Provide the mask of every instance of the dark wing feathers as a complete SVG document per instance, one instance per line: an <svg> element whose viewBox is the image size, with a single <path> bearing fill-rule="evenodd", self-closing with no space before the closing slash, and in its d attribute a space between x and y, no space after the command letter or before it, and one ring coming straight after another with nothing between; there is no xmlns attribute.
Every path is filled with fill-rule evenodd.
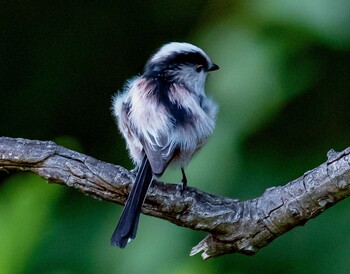
<svg viewBox="0 0 350 274"><path fill-rule="evenodd" d="M170 143L169 142L167 137L163 136L157 140L157 144L150 144L146 142L141 141L144 151L147 156L149 162L153 173L157 176L161 176L164 172L170 162L173 158L174 152L174 148L172 148Z"/></svg>

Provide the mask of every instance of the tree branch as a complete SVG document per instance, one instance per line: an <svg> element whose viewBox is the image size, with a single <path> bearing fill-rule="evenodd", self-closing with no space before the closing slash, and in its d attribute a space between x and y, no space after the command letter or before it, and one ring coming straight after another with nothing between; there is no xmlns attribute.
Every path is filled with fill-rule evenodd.
<svg viewBox="0 0 350 274"><path fill-rule="evenodd" d="M323 164L284 186L270 188L260 197L246 201L241 201L234 199L212 195L191 187L182 192L178 185L153 182L143 207L143 213L152 216L167 220L177 225L197 230L208 231L209 235L193 248L190 255L194 255L201 252L204 259L237 252L249 255L253 254L279 236L297 226L302 225L310 219L315 217L331 206L350 195L350 181L349 148L338 154L332 150L327 154L328 160ZM31 140L0 137L0 171L28 171L36 174L52 183L60 184L75 188L86 194L105 200L120 204L124 203L131 188L134 177L132 173L122 167L103 162L86 155L59 146L52 142L36 141Z"/></svg>

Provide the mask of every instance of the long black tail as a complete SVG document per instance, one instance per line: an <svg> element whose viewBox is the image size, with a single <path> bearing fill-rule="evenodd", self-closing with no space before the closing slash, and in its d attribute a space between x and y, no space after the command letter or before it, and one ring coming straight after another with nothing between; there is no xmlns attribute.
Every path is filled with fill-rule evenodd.
<svg viewBox="0 0 350 274"><path fill-rule="evenodd" d="M117 226L112 236L111 240L111 244L117 246L124 249L128 242L136 237L136 235L141 209L147 193L147 191L152 181L153 174L148 160L145 154L143 159L130 194L128 198L121 216Z"/></svg>

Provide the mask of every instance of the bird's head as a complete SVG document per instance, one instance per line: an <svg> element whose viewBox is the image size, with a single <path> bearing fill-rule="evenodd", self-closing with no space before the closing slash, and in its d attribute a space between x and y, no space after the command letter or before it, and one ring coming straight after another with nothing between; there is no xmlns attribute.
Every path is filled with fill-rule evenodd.
<svg viewBox="0 0 350 274"><path fill-rule="evenodd" d="M208 72L220 69L217 65L213 63L203 50L191 44L187 43L172 42L164 45L159 49L151 57L146 64L145 69L144 76L169 83L176 83L185 86L196 93L200 93L204 92L204 86L206 77Z"/></svg>

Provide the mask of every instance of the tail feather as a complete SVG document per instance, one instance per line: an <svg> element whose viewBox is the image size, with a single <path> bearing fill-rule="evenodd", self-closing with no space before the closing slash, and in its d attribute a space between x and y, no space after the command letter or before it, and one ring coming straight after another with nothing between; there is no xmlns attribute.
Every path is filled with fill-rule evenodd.
<svg viewBox="0 0 350 274"><path fill-rule="evenodd" d="M128 198L123 211L117 226L112 236L111 240L111 244L123 248L127 245L128 242L136 237L136 235L141 209L147 193L147 191L152 181L153 176L151 167L148 160L145 155L140 167L130 194Z"/></svg>

